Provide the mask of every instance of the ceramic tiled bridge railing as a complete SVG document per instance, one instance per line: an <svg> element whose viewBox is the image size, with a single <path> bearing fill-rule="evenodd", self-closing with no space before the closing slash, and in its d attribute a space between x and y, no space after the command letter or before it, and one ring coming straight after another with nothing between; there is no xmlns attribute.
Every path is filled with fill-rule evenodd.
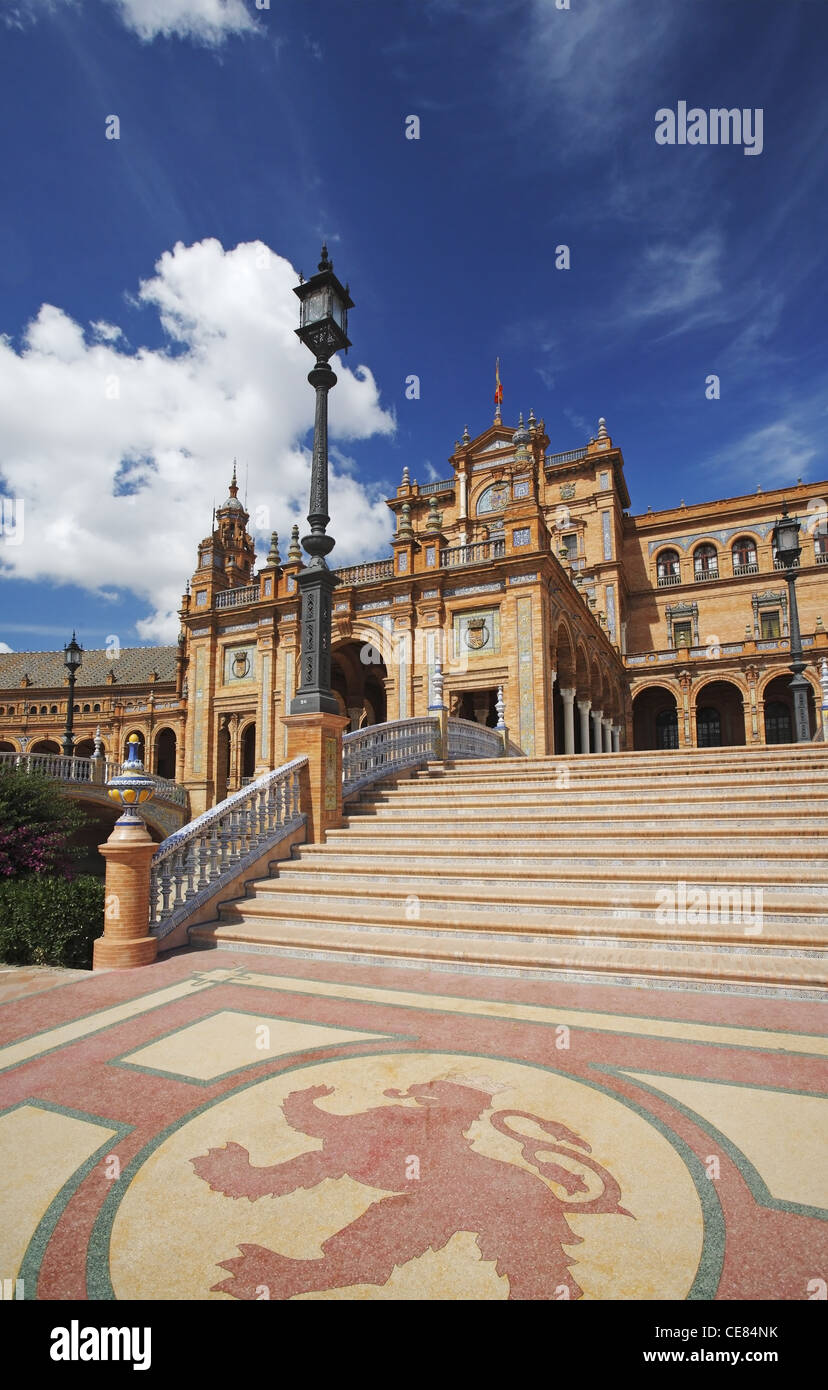
<svg viewBox="0 0 828 1390"><path fill-rule="evenodd" d="M45 753L41 754L10 752L1 752L0 757L0 766L16 766L30 772L34 771L60 782L103 786L110 778L120 772L122 764L119 760L103 757L79 757ZM188 794L184 787L171 780L152 775L155 799L168 802L187 809L189 804Z"/></svg>

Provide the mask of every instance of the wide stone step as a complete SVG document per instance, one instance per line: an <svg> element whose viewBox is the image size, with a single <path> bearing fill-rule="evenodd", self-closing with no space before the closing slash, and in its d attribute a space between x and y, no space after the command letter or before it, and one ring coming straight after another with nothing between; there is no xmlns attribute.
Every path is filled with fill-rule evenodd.
<svg viewBox="0 0 828 1390"><path fill-rule="evenodd" d="M654 979L743 984L764 984L796 990L818 991L825 980L822 963L808 954L756 946L753 942L729 946L676 941L667 948L662 942L626 941L616 936L570 940L554 937L523 939L516 935L499 932L438 932L417 925L403 930L397 925L371 926L343 920L322 924L275 918L254 918L242 921L209 923L193 928L190 934L194 946L224 947L246 943L258 949L276 949L306 957L342 956L364 960L452 963L461 967L523 968L600 976L620 975L628 982Z"/></svg>
<svg viewBox="0 0 828 1390"><path fill-rule="evenodd" d="M828 866L820 867L805 861L780 860L775 867L741 861L703 863L696 860L668 865L656 860L650 867L633 862L624 865L624 877L608 876L605 858L591 863L540 863L534 858L513 867L511 862L475 861L473 874L466 859L443 864L439 873L423 877L423 866L418 860L401 860L399 856L379 854L367 858L324 851L313 865L313 881L335 877L342 882L375 883L379 874L386 885L424 884L432 888L457 887L474 891L549 892L550 886L563 882L622 891L641 890L641 886L674 886L679 879L707 889L735 883L734 869L741 872L743 882L781 892L795 891L800 896L819 900L828 893ZM278 879L307 873L308 864L301 859L306 847L296 849L296 858L278 863ZM828 908L822 906L828 924Z"/></svg>
<svg viewBox="0 0 828 1390"><path fill-rule="evenodd" d="M599 884L518 882L507 885L490 882L486 894L481 894L479 880L457 885L430 878L401 879L395 893L396 881L383 874L350 876L307 869L303 874L289 873L248 883L245 903L254 897L259 902L271 898L286 903L329 903L331 899L350 904L349 911L359 911L360 905L370 903L375 910L406 911L413 898L426 911L445 915L487 912L510 915L524 911L535 916L579 910L596 915L638 915L655 918L662 904L683 902L691 906L701 886L676 883L641 883L624 888L614 881ZM824 931L826 912L820 895L801 895L794 886L787 890L760 888L764 922L779 928L792 924L812 933ZM697 901L720 913L743 910L750 917L757 902L753 882L712 885Z"/></svg>
<svg viewBox="0 0 828 1390"><path fill-rule="evenodd" d="M494 861L502 860L531 869L535 863L563 861L577 864L592 861L603 865L606 873L611 876L618 865L633 862L657 866L675 862L692 864L699 856L704 860L726 860L728 864L749 864L755 860L794 863L806 873L812 865L825 865L825 847L811 839L804 843L800 836L778 837L764 844L764 837L735 837L728 833L695 836L666 832L640 839L632 835L595 837L552 835L534 843L529 854L525 837L488 836L474 841L474 856ZM329 831L326 845L302 846L301 855L317 855L331 849L353 855L387 855L399 866L402 855L423 855L434 861L436 873L445 859L468 863L470 837L431 837L406 833L404 837L384 834L358 835L354 829Z"/></svg>
<svg viewBox="0 0 828 1390"><path fill-rule="evenodd" d="M602 804L611 797L614 803L634 804L644 802L697 804L716 803L722 799L750 806L793 802L811 806L825 796L825 780L810 780L800 783L780 780L772 784L765 781L755 787L734 788L732 779L724 777L718 785L707 779L698 784L676 783L655 788L634 780L620 784L607 779L590 786L577 777L565 784L555 777L544 781L535 780L500 789L482 787L476 783L460 789L453 784L438 785L432 790L427 785L406 783L365 792L347 801L348 811L363 806L421 807L460 804L469 806L507 804L519 795L521 804L528 806L547 803L551 797L565 797L568 804Z"/></svg>
<svg viewBox="0 0 828 1390"><path fill-rule="evenodd" d="M507 822L497 818L468 818L458 813L445 821L434 822L434 837L455 845L458 835L465 841L513 840L517 843L525 836L558 840L562 833L570 839L580 839L579 830L586 839L605 831L608 845L617 836L621 842L687 837L694 840L709 840L726 835L749 843L766 841L769 837L793 845L803 836L814 845L821 841L823 853L828 839L828 817L807 820L796 816L759 818L725 817L639 817L632 823L627 816L562 814L558 816L523 818L516 816ZM331 841L347 836L355 842L378 838L403 840L412 834L423 847L429 843L422 833L429 829L422 816L411 820L361 816L346 819L345 827L328 832ZM444 825L451 828L452 835L445 834Z"/></svg>
<svg viewBox="0 0 828 1390"><path fill-rule="evenodd" d="M777 942L812 946L819 945L824 938L822 914L792 909L771 910L764 902L760 913L752 890L735 901L731 895L723 902L706 899L703 920L701 912L684 911L694 900L682 900L677 894L669 900L674 907L673 922L658 921L659 900L653 896L644 901L592 902L586 896L563 898L557 902L497 901L476 902L447 895L433 899L418 895L394 896L380 890L356 894L340 890L273 884L256 887L251 895L222 906L219 915L223 921L254 917L293 916L301 919L325 921L345 914L349 920L399 925L411 920L440 929L491 927L496 930L564 933L587 932L593 935L617 930L625 935L643 935L662 939L673 936L678 925L682 933L726 940L761 937L762 943Z"/></svg>
<svg viewBox="0 0 828 1390"><path fill-rule="evenodd" d="M828 817L824 808L815 808L812 801L788 801L789 810L781 821L779 803L752 805L748 800L734 801L712 798L706 803L690 805L686 802L665 803L657 799L620 801L614 797L601 806L594 801L578 802L566 792L551 792L547 801L526 805L522 797L519 804L507 803L500 806L490 798L479 805L469 805L463 798L454 803L431 804L425 814L422 805L415 806L375 803L347 809L346 822L353 825L359 817L385 822L428 822L438 825L445 822L460 824L527 822L560 824L562 819L576 825L592 820L602 822L634 819L634 825L679 821L686 823L701 817L729 822L739 819L763 825L775 822L828 831Z"/></svg>

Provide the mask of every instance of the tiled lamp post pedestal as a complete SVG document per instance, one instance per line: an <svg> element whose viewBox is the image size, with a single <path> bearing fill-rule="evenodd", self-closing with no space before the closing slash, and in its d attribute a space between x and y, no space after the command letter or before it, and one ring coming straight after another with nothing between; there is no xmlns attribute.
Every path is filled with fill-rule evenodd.
<svg viewBox="0 0 828 1390"><path fill-rule="evenodd" d="M347 717L322 711L285 715L282 720L287 730L287 761L306 755L309 763L300 773L300 810L307 815L307 843L323 843L328 830L342 825L342 737L350 722Z"/></svg>
<svg viewBox="0 0 828 1390"><path fill-rule="evenodd" d="M135 808L152 797L153 785L137 756L137 734L129 740L129 756L120 773L108 783L108 795L124 809L107 842L98 848L106 861L104 933L93 943L93 969L125 969L147 964L156 959L158 940L149 934L150 863L156 847Z"/></svg>
<svg viewBox="0 0 828 1390"><path fill-rule="evenodd" d="M148 934L150 876L150 862L157 847L150 837L144 825L132 823L127 825L117 824L107 842L98 848L106 861L104 933L93 944L93 969L130 968L150 963L156 958L158 943L155 937Z"/></svg>

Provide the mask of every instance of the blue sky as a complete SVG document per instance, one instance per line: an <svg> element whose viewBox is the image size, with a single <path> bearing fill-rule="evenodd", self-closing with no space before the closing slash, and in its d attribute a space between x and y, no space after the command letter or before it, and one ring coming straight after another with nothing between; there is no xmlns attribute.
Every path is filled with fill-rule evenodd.
<svg viewBox="0 0 828 1390"><path fill-rule="evenodd" d="M466 423L474 436L491 424L494 358L500 355L506 421L531 408L545 419L552 451L571 449L594 433L601 414L623 450L634 511L828 477L822 444L827 419L824 269L828 95L823 75L828 5L812 0L574 0L563 11L551 0L275 0L261 10L247 0L0 0L0 477L3 493L24 500L23 533L0 538L0 641L14 649L59 647L74 626L87 646L175 639L177 602L236 455L259 536L305 520L313 398L304 378L311 360L292 335L296 271L313 272L323 237L354 298L350 351L331 399L335 564L385 554L391 521L384 506L406 463L419 480L448 476L447 458ZM763 110L763 150L752 157L741 146L657 145L655 112L679 105ZM705 399L705 379L720 376L721 399ZM420 399L405 399L407 375L420 376ZM571 269L555 268L557 245L570 247ZM407 116L420 117L420 139L405 139ZM106 140L108 116L119 118L120 139Z"/></svg>

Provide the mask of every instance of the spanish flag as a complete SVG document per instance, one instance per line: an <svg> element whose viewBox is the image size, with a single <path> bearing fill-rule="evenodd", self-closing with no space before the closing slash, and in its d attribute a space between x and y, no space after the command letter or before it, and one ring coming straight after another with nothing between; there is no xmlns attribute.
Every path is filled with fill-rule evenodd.
<svg viewBox="0 0 828 1390"><path fill-rule="evenodd" d="M499 357L496 360L496 388L494 398L495 405L501 405L503 400L503 391L499 371Z"/></svg>

